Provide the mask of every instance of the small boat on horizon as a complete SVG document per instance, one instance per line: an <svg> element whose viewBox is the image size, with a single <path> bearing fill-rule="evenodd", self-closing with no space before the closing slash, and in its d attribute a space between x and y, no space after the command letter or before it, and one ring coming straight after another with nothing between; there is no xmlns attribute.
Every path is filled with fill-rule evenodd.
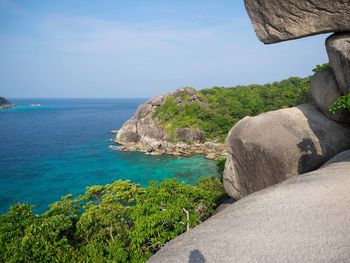
<svg viewBox="0 0 350 263"><path fill-rule="evenodd" d="M29 105L32 107L36 107L41 106L43 105L39 104L34 103Z"/></svg>

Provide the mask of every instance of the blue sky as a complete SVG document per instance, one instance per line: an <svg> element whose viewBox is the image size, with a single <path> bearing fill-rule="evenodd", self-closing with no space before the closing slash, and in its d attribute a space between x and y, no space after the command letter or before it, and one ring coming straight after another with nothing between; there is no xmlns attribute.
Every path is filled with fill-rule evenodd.
<svg viewBox="0 0 350 263"><path fill-rule="evenodd" d="M48 98L52 97L67 98L115 98L150 97L185 86L191 86L199 89L214 86L230 86L270 82L293 76L309 76L314 65L326 62L327 58L324 43L326 35L318 36L271 45L263 45L256 37L244 7L243 0L193 0L164 0L152 1L130 0L126 1L114 0L91 1L87 0L50 1L40 0L0 0L0 95L12 98L17 97Z"/></svg>

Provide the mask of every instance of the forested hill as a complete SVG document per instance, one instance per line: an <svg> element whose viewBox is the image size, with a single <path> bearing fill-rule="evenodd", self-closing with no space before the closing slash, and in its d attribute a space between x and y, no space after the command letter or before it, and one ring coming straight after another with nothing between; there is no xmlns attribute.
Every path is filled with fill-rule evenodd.
<svg viewBox="0 0 350 263"><path fill-rule="evenodd" d="M191 127L205 132L206 140L216 140L223 142L229 131L239 120L246 116L253 116L260 113L294 106L311 101L310 84L310 77L304 78L292 77L282 81L263 85L254 84L247 86L239 86L227 88L223 87L216 87L204 89L197 92L199 98L195 101L191 101L193 97L181 94L169 96L165 102L157 109L153 115L154 118L159 117L159 124L166 128L172 135L177 128L186 128Z"/></svg>

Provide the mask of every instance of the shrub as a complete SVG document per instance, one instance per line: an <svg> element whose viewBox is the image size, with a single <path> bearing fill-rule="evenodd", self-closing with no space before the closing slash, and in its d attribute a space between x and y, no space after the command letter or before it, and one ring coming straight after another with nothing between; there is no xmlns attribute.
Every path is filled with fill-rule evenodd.
<svg viewBox="0 0 350 263"><path fill-rule="evenodd" d="M153 116L160 119L159 123L168 131L171 136L172 140L176 140L175 131L178 128L192 128L203 131L207 140L218 140L222 143L230 129L241 119L246 116L253 116L267 111L276 110L282 108L295 106L299 104L311 101L310 84L310 78L298 78L294 77L280 82L275 82L271 84L259 85L240 86L229 88L215 87L198 91L197 95L201 97L204 102L190 102L188 96L180 95L182 103L176 103L176 97L172 96L168 97L164 104L157 108Z"/></svg>
<svg viewBox="0 0 350 263"><path fill-rule="evenodd" d="M0 262L144 262L167 242L178 235L186 231L188 227L193 228L211 215L217 206L226 196L219 178L208 177L200 180L194 186L180 183L175 180L170 180L159 183L153 182L146 189L126 181L117 181L109 185L89 187L84 195L75 198L71 195L64 196L61 201L51 204L48 210L42 215L34 215L31 206L24 204L16 204L6 213L0 216Z"/></svg>

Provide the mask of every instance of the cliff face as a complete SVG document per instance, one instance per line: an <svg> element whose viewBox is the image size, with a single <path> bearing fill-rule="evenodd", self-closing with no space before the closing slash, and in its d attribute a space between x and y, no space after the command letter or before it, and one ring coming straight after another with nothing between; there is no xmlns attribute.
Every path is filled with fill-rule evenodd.
<svg viewBox="0 0 350 263"><path fill-rule="evenodd" d="M182 105L190 103L198 103L205 107L205 103L201 96L193 89L189 88L181 88L172 93L168 93L151 99L139 107L131 119L128 120L117 133L115 142L122 145L118 149L128 151L139 151L154 155L164 154L183 155L199 154L204 155L209 159L215 159L220 156L225 154L225 145L220 143L207 141L204 132L193 127L177 128L170 130L165 123L161 123L159 118L155 114L157 109L169 99L174 103L178 105Z"/></svg>

